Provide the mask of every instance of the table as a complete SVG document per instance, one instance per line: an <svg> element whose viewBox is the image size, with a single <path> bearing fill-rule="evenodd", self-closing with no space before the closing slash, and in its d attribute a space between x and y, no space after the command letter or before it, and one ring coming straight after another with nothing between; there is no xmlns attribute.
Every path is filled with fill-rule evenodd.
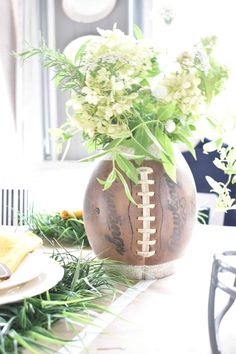
<svg viewBox="0 0 236 354"><path fill-rule="evenodd" d="M100 333L91 327L89 332L85 332L85 343L88 336L87 348L81 351L71 346L70 353L96 354L118 353L133 354L210 354L207 321L207 306L213 253L236 248L236 228L230 227L196 225L193 236L185 256L174 275L160 280L138 282L138 291L125 295L127 299L127 306L121 305L121 309L115 309L119 315ZM227 354L236 354L236 337L235 333L236 311L231 311L230 315L222 325L222 340ZM88 340L91 335L94 341ZM62 349L61 354L67 352Z"/></svg>
<svg viewBox="0 0 236 354"><path fill-rule="evenodd" d="M119 298L111 304L110 308L114 314L103 314L95 321L100 327L90 326L78 333L78 337L82 338L86 348L81 347L81 340L65 348L59 349L58 354L105 354L109 353L114 354L158 354L210 354L207 319L207 307L211 268L214 253L229 250L236 250L236 227L196 225L193 235L185 256L181 261L175 274L163 279L151 281L140 281L133 288L129 289ZM236 354L236 337L235 333L236 311L231 310L229 315L222 323L222 338L226 354ZM56 328L57 335L66 333L63 325Z"/></svg>

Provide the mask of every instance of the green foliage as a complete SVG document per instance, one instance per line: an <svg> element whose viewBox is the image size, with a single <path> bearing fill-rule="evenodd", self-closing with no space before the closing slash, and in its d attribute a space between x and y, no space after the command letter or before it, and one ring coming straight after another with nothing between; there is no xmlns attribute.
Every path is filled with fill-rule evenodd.
<svg viewBox="0 0 236 354"><path fill-rule="evenodd" d="M81 245L88 246L89 244L85 231L82 217L78 218L74 216L72 216L67 219L63 219L59 213L52 213L54 214L44 213L35 212L28 216L25 222L29 227L30 230L36 234L49 240L55 240L59 242L68 242L74 245Z"/></svg>
<svg viewBox="0 0 236 354"><path fill-rule="evenodd" d="M136 204L136 203L132 196L130 189L126 180L122 173L122 171L121 173L117 167L116 169L116 162L121 170L124 171L125 175L127 175L134 183L138 183L138 177L137 172L132 163L128 160L124 159L121 155L115 154L115 157L113 157L113 168L106 180L102 180L98 178L97 179L99 183L103 185L103 191L106 190L111 187L112 183L117 179L119 179L122 184L123 184L125 193L128 199L134 204Z"/></svg>
<svg viewBox="0 0 236 354"><path fill-rule="evenodd" d="M167 155L163 152L161 152L161 160L166 173L175 183L176 181L176 170L175 166L170 159L168 155Z"/></svg>
<svg viewBox="0 0 236 354"><path fill-rule="evenodd" d="M61 319L73 331L77 331L76 325L85 326L92 323L94 319L100 313L107 310L105 306L99 305L98 300L106 296L112 298L117 291L116 289L119 283L128 286L131 284L126 279L114 271L108 275L104 272L104 265L109 265L109 261L104 261L93 259L82 259L66 251L65 253L54 252L53 258L63 266L64 270L64 277L54 288L40 295L9 305L0 305L0 325L1 329L0 342L0 354L20 354L27 348L28 352L38 354L39 352L48 353L53 352L49 345L63 346L71 341L65 340L57 337L53 330L53 325ZM81 346L84 345L81 338Z"/></svg>
<svg viewBox="0 0 236 354"><path fill-rule="evenodd" d="M131 194L131 192L126 180L125 179L121 172L120 173L117 169L117 174L119 178L120 179L122 184L123 184L125 192L127 197L132 203L136 205L137 204L133 198Z"/></svg>
<svg viewBox="0 0 236 354"><path fill-rule="evenodd" d="M169 103L171 104L166 104L158 108L157 112L158 120L163 121L165 121L172 117L174 115L176 107L176 103Z"/></svg>
<svg viewBox="0 0 236 354"><path fill-rule="evenodd" d="M52 69L55 73L54 79L56 84L63 90L74 90L75 92L81 87L83 87L85 78L81 72L79 66L75 65L62 53L58 51L53 50L47 47L44 40L39 48L30 47L25 51L17 54L18 57L25 61L34 56L39 55L42 59L42 63L45 68ZM82 55L82 50L80 54Z"/></svg>
<svg viewBox="0 0 236 354"><path fill-rule="evenodd" d="M212 98L220 93L223 87L225 82L228 78L229 74L228 73L228 69L224 66L220 64L214 59L213 54L213 50L215 46L217 41L216 37L212 36L214 37L209 37L203 38L201 42L208 56L209 66L208 70L204 72L200 70L199 75L201 82L200 87L204 94L205 95L207 104L210 104ZM198 62L197 65L198 67Z"/></svg>
<svg viewBox="0 0 236 354"><path fill-rule="evenodd" d="M228 79L228 71L225 67L220 65L216 62L213 60L211 60L211 68L207 74L208 75L202 75L200 76L201 80L201 84L200 86L206 97L206 100L209 105L213 97L217 95L221 91L226 79Z"/></svg>
<svg viewBox="0 0 236 354"><path fill-rule="evenodd" d="M99 183L103 185L103 190L105 190L109 189L115 180L116 180L117 176L116 170L114 167L112 170L105 181L98 178L97 179Z"/></svg>
<svg viewBox="0 0 236 354"><path fill-rule="evenodd" d="M140 40L145 38L144 37L144 36L141 29L135 24L134 27L134 31L136 39Z"/></svg>
<svg viewBox="0 0 236 354"><path fill-rule="evenodd" d="M138 174L136 169L131 161L125 158L120 154L116 154L115 156L115 160L120 169L136 184L138 183Z"/></svg>

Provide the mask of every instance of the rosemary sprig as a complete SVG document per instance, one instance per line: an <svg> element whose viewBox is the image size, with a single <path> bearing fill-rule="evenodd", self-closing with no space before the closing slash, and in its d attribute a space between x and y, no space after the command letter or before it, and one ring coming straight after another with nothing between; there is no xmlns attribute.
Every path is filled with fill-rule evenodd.
<svg viewBox="0 0 236 354"><path fill-rule="evenodd" d="M44 67L53 70L55 74L54 78L57 85L63 90L72 90L76 92L82 87L84 86L85 77L79 69L79 65L74 65L64 54L59 51L55 51L49 48L43 40L39 48L29 47L24 51L20 53L15 53L15 56L20 58L24 61L30 58L38 55L42 58L42 62ZM80 51L80 56L82 57L84 51Z"/></svg>
<svg viewBox="0 0 236 354"><path fill-rule="evenodd" d="M56 352L52 347L64 345L69 341L59 337L52 331L52 327L57 321L62 320L75 332L78 325L82 327L92 323L95 317L100 313L108 310L105 305L101 305L97 301L105 296L113 296L117 291L118 284L129 286L130 284L127 279L114 272L109 274L105 273L103 265L110 261L105 260L89 259L80 259L76 256L66 251L64 254L57 252L52 256L64 267L64 277L54 288L40 295L9 305L0 305L0 354L20 354L26 349L31 353L45 353Z"/></svg>

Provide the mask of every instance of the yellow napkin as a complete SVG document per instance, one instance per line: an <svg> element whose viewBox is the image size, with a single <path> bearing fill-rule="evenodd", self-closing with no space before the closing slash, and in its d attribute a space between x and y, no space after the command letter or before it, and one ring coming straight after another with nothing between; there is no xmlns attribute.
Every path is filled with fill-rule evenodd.
<svg viewBox="0 0 236 354"><path fill-rule="evenodd" d="M27 232L20 235L0 235L0 262L6 265L13 274L16 270L27 254L42 246L43 242L39 237L31 232Z"/></svg>

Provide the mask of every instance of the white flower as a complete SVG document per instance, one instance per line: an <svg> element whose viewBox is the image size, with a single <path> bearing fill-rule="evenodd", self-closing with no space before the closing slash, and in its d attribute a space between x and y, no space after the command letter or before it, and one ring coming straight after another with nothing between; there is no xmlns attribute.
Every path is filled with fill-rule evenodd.
<svg viewBox="0 0 236 354"><path fill-rule="evenodd" d="M90 94L86 95L85 100L87 102L94 105L97 105L98 101L98 97L95 95L88 95Z"/></svg>
<svg viewBox="0 0 236 354"><path fill-rule="evenodd" d="M115 103L112 108L116 114L122 114L125 109L125 106L124 105L119 103Z"/></svg>
<svg viewBox="0 0 236 354"><path fill-rule="evenodd" d="M115 77L113 76L112 75L111 80L112 90L117 91L122 91L124 88L124 83L121 81L117 81Z"/></svg>
<svg viewBox="0 0 236 354"><path fill-rule="evenodd" d="M173 72L163 78L163 84L167 87L168 91L168 95L166 96L165 101L169 103L169 102L176 101L180 109L183 114L187 114L190 112L194 114L199 111L202 101L203 97L201 96L201 92L199 88L200 80L197 76L194 70L183 70L179 72Z"/></svg>
<svg viewBox="0 0 236 354"><path fill-rule="evenodd" d="M167 120L167 122L165 124L165 130L169 133L173 133L175 131L176 127L176 125L174 121L172 120Z"/></svg>
<svg viewBox="0 0 236 354"><path fill-rule="evenodd" d="M150 80L150 86L152 95L156 98L160 100L165 99L168 93L168 91L164 84L162 82L162 77L163 76L159 75Z"/></svg>
<svg viewBox="0 0 236 354"><path fill-rule="evenodd" d="M162 85L156 85L155 89L152 89L152 94L155 98L160 99L164 99L167 95L168 92L166 87Z"/></svg>
<svg viewBox="0 0 236 354"><path fill-rule="evenodd" d="M106 108L105 113L105 118L109 118L108 119L112 117L114 113L112 109L110 108Z"/></svg>
<svg viewBox="0 0 236 354"><path fill-rule="evenodd" d="M82 89L82 93L86 94L85 99L84 97L85 102L87 102L94 105L98 105L97 104L99 100L99 99L95 91L91 90L89 87L85 87Z"/></svg>
<svg viewBox="0 0 236 354"><path fill-rule="evenodd" d="M195 54L195 59L199 62L200 66L203 71L205 75L207 75L210 67L209 59L207 54L204 49L200 46L197 46Z"/></svg>
<svg viewBox="0 0 236 354"><path fill-rule="evenodd" d="M113 30L104 30L100 28L97 28L97 31L102 37L107 38L112 38L114 40L125 37L124 31L123 33L122 31L118 29L117 29L114 25Z"/></svg>
<svg viewBox="0 0 236 354"><path fill-rule="evenodd" d="M100 84L100 82L104 82L106 83L109 79L109 72L105 69L107 68L102 68L98 70L97 75L97 80Z"/></svg>

